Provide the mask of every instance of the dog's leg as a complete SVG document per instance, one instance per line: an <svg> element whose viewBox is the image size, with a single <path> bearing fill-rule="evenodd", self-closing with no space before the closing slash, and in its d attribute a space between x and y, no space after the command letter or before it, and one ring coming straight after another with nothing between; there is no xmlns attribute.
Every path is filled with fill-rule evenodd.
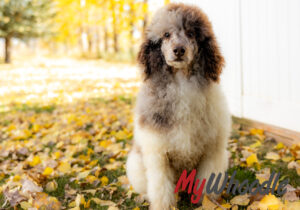
<svg viewBox="0 0 300 210"><path fill-rule="evenodd" d="M145 167L144 167L141 153L135 145L132 149L128 156L126 166L127 178L128 176L129 181L133 187L136 192L142 194L142 195L146 195L147 189L147 181L145 171Z"/></svg>
<svg viewBox="0 0 300 210"><path fill-rule="evenodd" d="M172 169L170 168L166 154L168 146L168 140L163 138L163 136L147 130L141 129L137 129L135 134L137 141L141 147L144 166L145 166L147 183L147 196L150 202L150 210L169 210L171 206L175 206L176 204L175 196L174 192L175 186L174 181L174 177Z"/></svg>
<svg viewBox="0 0 300 210"><path fill-rule="evenodd" d="M221 143L215 147L209 147L206 151L197 169L197 178L201 180L204 178L206 179L206 185L207 187L208 180L212 173L215 173L215 176L213 184L215 183L216 178L220 172L222 175L220 182L219 180L218 190L220 188L222 184L224 179L225 173L228 167L228 153L226 149L226 146ZM216 200L220 196L213 193L209 195ZM206 193L206 189L204 189L202 194ZM226 140L223 141L227 141L227 138Z"/></svg>
<svg viewBox="0 0 300 210"><path fill-rule="evenodd" d="M147 190L147 194L151 204L150 209L153 210L169 210L171 207L176 205L175 200L175 196L174 192L175 186L173 179L173 175L171 170L168 164L166 155L156 151L148 151L144 156L144 160L146 168L146 174L148 182Z"/></svg>

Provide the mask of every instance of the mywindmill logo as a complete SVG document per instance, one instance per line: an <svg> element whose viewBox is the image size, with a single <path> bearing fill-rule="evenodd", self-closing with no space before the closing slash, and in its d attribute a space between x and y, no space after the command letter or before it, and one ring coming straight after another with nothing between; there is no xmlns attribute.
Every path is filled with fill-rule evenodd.
<svg viewBox="0 0 300 210"><path fill-rule="evenodd" d="M182 191L185 191L188 186L188 194L193 193L191 197L191 202L195 204L199 202L203 191L205 188L206 193L209 194L213 193L218 195L222 193L227 185L226 193L230 193L234 195L238 193L242 195L247 193L253 195L258 193L263 195L270 194L268 193L274 194L276 188L276 193L281 196L288 190L285 188L289 181L286 179L279 183L280 173L272 173L269 179L261 184L259 182L257 179L250 183L247 179L240 183L235 179L236 171L234 171L229 180L228 172L226 172L222 180L222 173L219 173L217 177L215 173L212 173L209 178L206 186L206 179L202 179L201 184L199 179L195 179L196 173L195 169L188 175L186 170L183 171L178 181L175 189L175 193L179 192L180 186ZM279 184L277 187L277 182Z"/></svg>

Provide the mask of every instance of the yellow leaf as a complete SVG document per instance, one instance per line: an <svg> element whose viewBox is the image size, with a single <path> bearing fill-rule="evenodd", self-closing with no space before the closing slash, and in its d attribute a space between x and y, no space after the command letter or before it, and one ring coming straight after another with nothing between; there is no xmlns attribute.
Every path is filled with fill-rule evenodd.
<svg viewBox="0 0 300 210"><path fill-rule="evenodd" d="M225 208L230 209L231 208L231 204L228 203L220 205Z"/></svg>
<svg viewBox="0 0 300 210"><path fill-rule="evenodd" d="M210 200L205 194L204 196L202 204L202 207L205 209L214 209L218 206L215 204L211 201Z"/></svg>
<svg viewBox="0 0 300 210"><path fill-rule="evenodd" d="M76 206L76 202L74 201L73 201L69 203L68 206L68 207L72 208Z"/></svg>
<svg viewBox="0 0 300 210"><path fill-rule="evenodd" d="M78 159L82 160L86 162L90 161L90 156L86 155L80 155L79 154Z"/></svg>
<svg viewBox="0 0 300 210"><path fill-rule="evenodd" d="M67 162L61 162L58 168L57 167L58 171L59 171L63 173L67 173L71 171L71 167L69 163Z"/></svg>
<svg viewBox="0 0 300 210"><path fill-rule="evenodd" d="M40 125L36 124L34 124L32 128L32 129L36 134L40 129Z"/></svg>
<svg viewBox="0 0 300 210"><path fill-rule="evenodd" d="M0 181L5 178L5 173L1 172L3 173L0 173Z"/></svg>
<svg viewBox="0 0 300 210"><path fill-rule="evenodd" d="M290 202L286 200L285 203L284 207L287 207L283 209L292 210L299 210L300 208L300 201Z"/></svg>
<svg viewBox="0 0 300 210"><path fill-rule="evenodd" d="M104 206L114 206L117 205L113 202L108 200L102 200L98 198L92 198L91 200L95 202L96 204Z"/></svg>
<svg viewBox="0 0 300 210"><path fill-rule="evenodd" d="M280 200L273 195L269 194L270 195L265 195L261 201L260 200L259 207L262 209L274 210L279 209L279 208L281 205L282 204Z"/></svg>
<svg viewBox="0 0 300 210"><path fill-rule="evenodd" d="M57 210L61 209L61 204L57 199L57 198L50 196L47 194L43 192L38 192L40 193L36 193L35 199L33 201L33 206L38 209L43 209L43 207L51 207L51 210Z"/></svg>
<svg viewBox="0 0 300 210"><path fill-rule="evenodd" d="M254 154L250 155L246 160L248 168L249 167L253 165L254 163L258 163L258 160L256 154Z"/></svg>
<svg viewBox="0 0 300 210"><path fill-rule="evenodd" d="M77 179L83 179L87 177L89 175L90 171L87 170L87 171L80 172L77 177L79 178Z"/></svg>
<svg viewBox="0 0 300 210"><path fill-rule="evenodd" d="M90 148L88 148L87 155L89 156L95 152Z"/></svg>
<svg viewBox="0 0 300 210"><path fill-rule="evenodd" d="M16 126L13 124L11 124L7 129L7 131L11 131L16 129Z"/></svg>
<svg viewBox="0 0 300 210"><path fill-rule="evenodd" d="M58 151L54 153L55 158L58 159L59 159L61 155L59 151Z"/></svg>
<svg viewBox="0 0 300 210"><path fill-rule="evenodd" d="M52 192L56 190L58 186L58 185L55 180L54 181L48 182L46 186L46 190L50 192Z"/></svg>
<svg viewBox="0 0 300 210"><path fill-rule="evenodd" d="M164 3L165 5L170 3L170 0L164 0Z"/></svg>
<svg viewBox="0 0 300 210"><path fill-rule="evenodd" d="M118 140L122 140L127 138L127 134L123 131L118 131L115 135L115 136L117 139Z"/></svg>
<svg viewBox="0 0 300 210"><path fill-rule="evenodd" d="M88 200L84 205L84 208L87 209L90 207L90 201L92 200Z"/></svg>
<svg viewBox="0 0 300 210"><path fill-rule="evenodd" d="M17 175L15 175L13 179L13 181L17 182L18 181L21 179L21 176Z"/></svg>
<svg viewBox="0 0 300 210"><path fill-rule="evenodd" d="M286 156L281 159L285 162L290 162L295 159L291 156Z"/></svg>
<svg viewBox="0 0 300 210"><path fill-rule="evenodd" d="M132 209L134 210L140 210L140 208L139 207L135 207L135 208Z"/></svg>
<svg viewBox="0 0 300 210"><path fill-rule="evenodd" d="M100 146L104 148L106 148L111 144L112 144L111 140L104 140L100 142L99 145Z"/></svg>
<svg viewBox="0 0 300 210"><path fill-rule="evenodd" d="M98 178L92 175L88 175L86 178L87 181L91 184L95 183L93 182L99 179Z"/></svg>
<svg viewBox="0 0 300 210"><path fill-rule="evenodd" d="M279 160L280 158L280 157L277 153L273 152L271 152L267 153L268 154L264 157L267 159L274 160Z"/></svg>
<svg viewBox="0 0 300 210"><path fill-rule="evenodd" d="M245 206L249 204L250 200L248 195L239 195L237 196L236 196L230 200L230 203L234 205L234 204L238 205Z"/></svg>
<svg viewBox="0 0 300 210"><path fill-rule="evenodd" d="M256 143L250 145L251 148L256 148L261 146L261 142L260 141L256 141Z"/></svg>
<svg viewBox="0 0 300 210"><path fill-rule="evenodd" d="M33 167L41 163L41 160L39 156L34 156L32 161L28 163L30 164L29 165Z"/></svg>
<svg viewBox="0 0 300 210"><path fill-rule="evenodd" d="M274 148L278 150L284 148L285 147L283 143L282 144L281 142L277 144Z"/></svg>
<svg viewBox="0 0 300 210"><path fill-rule="evenodd" d="M250 130L250 134L253 135L257 135L255 134L262 135L264 134L264 130L263 129L259 129L253 128Z"/></svg>
<svg viewBox="0 0 300 210"><path fill-rule="evenodd" d="M89 166L95 166L98 162L97 158L96 160L91 161L89 164Z"/></svg>
<svg viewBox="0 0 300 210"><path fill-rule="evenodd" d="M106 176L104 176L100 178L101 184L101 186L106 186L108 184L109 180Z"/></svg>
<svg viewBox="0 0 300 210"><path fill-rule="evenodd" d="M43 175L47 176L51 174L52 174L53 170L54 169L50 167L46 167L43 173Z"/></svg>
<svg viewBox="0 0 300 210"><path fill-rule="evenodd" d="M20 203L22 209L28 209L32 207L32 205L28 202L24 201Z"/></svg>

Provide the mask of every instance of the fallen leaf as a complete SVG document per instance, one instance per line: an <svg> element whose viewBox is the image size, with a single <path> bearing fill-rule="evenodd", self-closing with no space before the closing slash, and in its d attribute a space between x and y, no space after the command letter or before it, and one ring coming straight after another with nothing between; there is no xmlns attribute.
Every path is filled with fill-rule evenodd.
<svg viewBox="0 0 300 210"><path fill-rule="evenodd" d="M39 156L34 156L31 162L29 162L29 165L33 167L41 163L41 160Z"/></svg>
<svg viewBox="0 0 300 210"><path fill-rule="evenodd" d="M106 186L108 184L109 180L106 176L104 176L100 178L101 184L101 186Z"/></svg>
<svg viewBox="0 0 300 210"><path fill-rule="evenodd" d="M36 183L28 179L24 179L26 180L22 180L22 192L25 194L31 192L31 193L42 192L43 190L43 188L38 186Z"/></svg>
<svg viewBox="0 0 300 210"><path fill-rule="evenodd" d="M43 175L48 176L52 174L53 170L54 169L50 167L46 167L43 173Z"/></svg>
<svg viewBox="0 0 300 210"><path fill-rule="evenodd" d="M95 202L97 204L103 206L115 206L117 205L113 202L108 200L102 200L98 198L92 198L91 200Z"/></svg>
<svg viewBox="0 0 300 210"><path fill-rule="evenodd" d="M283 149L285 147L283 143L281 142L277 144L274 148L278 150Z"/></svg>
<svg viewBox="0 0 300 210"><path fill-rule="evenodd" d="M67 162L61 162L57 169L59 171L63 173L70 173L71 171L71 167L69 163Z"/></svg>
<svg viewBox="0 0 300 210"><path fill-rule="evenodd" d="M255 163L258 163L258 160L256 154L253 154L249 156L246 160L247 166L250 167Z"/></svg>
<svg viewBox="0 0 300 210"><path fill-rule="evenodd" d="M265 157L266 159L273 160L279 160L280 158L280 157L277 153L273 152L268 152Z"/></svg>
<svg viewBox="0 0 300 210"><path fill-rule="evenodd" d="M214 208L219 207L211 201L205 194L202 202L202 207L205 209L216 209Z"/></svg>
<svg viewBox="0 0 300 210"><path fill-rule="evenodd" d="M46 189L48 192L52 192L56 190L58 186L57 182L54 180L52 181L47 183L46 185Z"/></svg>
<svg viewBox="0 0 300 210"><path fill-rule="evenodd" d="M230 200L230 202L233 206L235 204L238 205L245 206L249 204L250 200L249 197L250 196L246 194L244 195L240 195L236 196Z"/></svg>
<svg viewBox="0 0 300 210"><path fill-rule="evenodd" d="M257 148L262 146L260 145L262 145L260 141L256 141L256 143L250 145L250 148Z"/></svg>
<svg viewBox="0 0 300 210"><path fill-rule="evenodd" d="M271 195L271 194L269 195L265 195L262 200L261 200L259 204L259 208L263 209L267 209L272 210L278 209L280 208L282 203L281 202L278 198L275 197L275 195Z"/></svg>

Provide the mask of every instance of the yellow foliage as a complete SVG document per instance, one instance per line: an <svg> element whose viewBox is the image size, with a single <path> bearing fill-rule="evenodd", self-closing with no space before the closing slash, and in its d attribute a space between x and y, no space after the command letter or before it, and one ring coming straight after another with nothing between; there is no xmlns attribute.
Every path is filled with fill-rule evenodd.
<svg viewBox="0 0 300 210"><path fill-rule="evenodd" d="M34 156L32 161L28 163L30 164L29 165L33 167L41 163L41 160L39 156Z"/></svg>
<svg viewBox="0 0 300 210"><path fill-rule="evenodd" d="M109 180L106 176L104 176L100 178L101 184L101 186L106 186L108 184Z"/></svg>
<svg viewBox="0 0 300 210"><path fill-rule="evenodd" d="M43 175L48 176L52 174L53 170L54 169L50 167L46 167L44 170Z"/></svg>
<svg viewBox="0 0 300 210"><path fill-rule="evenodd" d="M59 171L63 173L69 173L71 171L71 167L69 163L67 162L61 162L58 168L57 167L58 171Z"/></svg>
<svg viewBox="0 0 300 210"><path fill-rule="evenodd" d="M261 201L260 200L259 207L262 209L277 210L281 207L282 203L281 202L278 198L273 195L269 194L270 195L265 195Z"/></svg>
<svg viewBox="0 0 300 210"><path fill-rule="evenodd" d="M250 167L254 164L259 162L258 161L256 154L253 154L249 156L246 160L247 166Z"/></svg>

